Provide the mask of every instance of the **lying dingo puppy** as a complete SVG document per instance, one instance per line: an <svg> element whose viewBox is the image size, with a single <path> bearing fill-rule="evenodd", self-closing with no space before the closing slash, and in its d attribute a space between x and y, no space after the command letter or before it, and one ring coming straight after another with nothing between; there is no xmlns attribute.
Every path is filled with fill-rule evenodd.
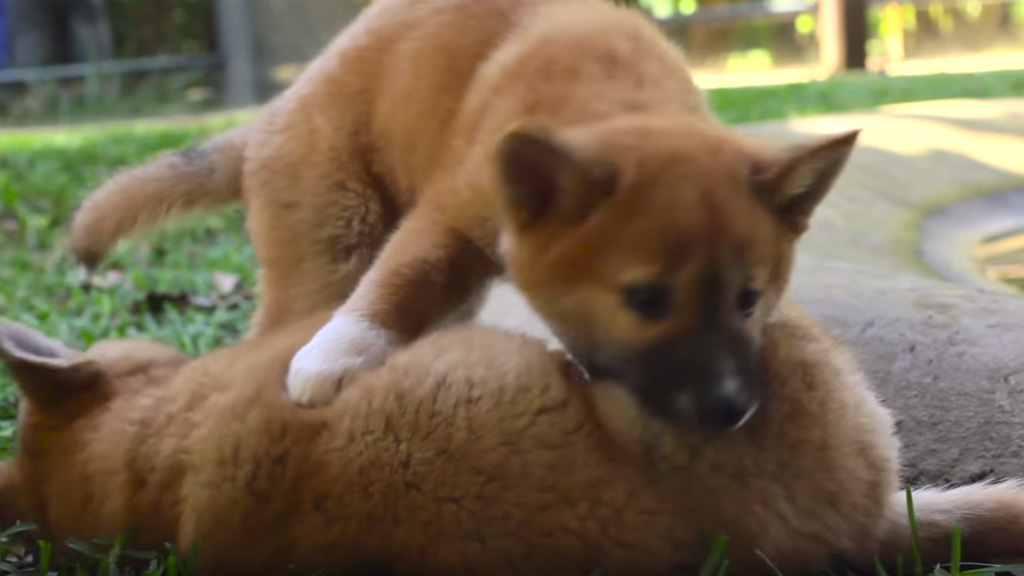
<svg viewBox="0 0 1024 576"><path fill-rule="evenodd" d="M602 382L581 383L571 362L529 338L475 325L436 330L390 357L383 366L361 373L332 404L318 411L295 410L280 386L291 356L329 317L329 311L193 360L159 343L129 340L100 342L83 354L14 323L0 324L0 353L21 387L20 446L14 461L0 464L0 521L31 520L56 541L131 533L130 548L153 548L171 540L184 550L197 545L200 574L281 575L294 564L296 574L370 566L385 567L404 575L585 575L668 575L674 568L696 573L719 534L731 538L728 555L734 574L815 574L827 567L833 550L859 566L870 566L874 554L891 563L898 554L910 559L910 536L892 423L847 351L788 304L765 327L763 352L772 395L747 426L726 434L650 418L623 387ZM916 492L921 551L927 564L948 560L953 523L963 528L965 558L1004 558L1024 555L1024 487L1007 483Z"/></svg>
<svg viewBox="0 0 1024 576"><path fill-rule="evenodd" d="M85 200L72 227L72 246L81 260L94 265L118 238L173 214L246 200L248 229L261 268L260 307L253 326L254 335L316 310L340 305L334 317L296 354L286 380L291 399L302 405L326 405L350 373L377 365L394 349L415 339L473 301L493 276L505 272L571 353L593 374L625 381L657 415L726 429L744 424L764 395L754 362L764 320L780 291L792 257L792 242L844 166L857 136L855 131L823 137L796 147L770 145L734 133L714 118L679 51L646 16L603 0L378 0L370 4L255 121L184 152L169 155L116 176Z"/></svg>

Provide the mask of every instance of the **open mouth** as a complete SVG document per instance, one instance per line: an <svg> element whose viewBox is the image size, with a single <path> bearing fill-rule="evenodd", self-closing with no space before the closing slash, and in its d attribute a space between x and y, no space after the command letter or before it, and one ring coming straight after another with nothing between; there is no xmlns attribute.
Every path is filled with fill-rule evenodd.
<svg viewBox="0 0 1024 576"><path fill-rule="evenodd" d="M745 426L757 412L760 404L758 386L751 384L760 377L751 370L742 370L738 358L709 353L693 355L684 349L674 353L670 351L656 356L654 361L645 364L601 354L570 351L591 381L610 381L627 389L652 417L675 423L695 423L715 430L735 430Z"/></svg>
<svg viewBox="0 0 1024 576"><path fill-rule="evenodd" d="M681 415L674 408L672 403L666 403L660 394L652 394L651 383L640 377L641 372L632 367L629 362L603 355L594 354L574 353L574 356L585 371L590 382L603 381L611 382L618 386L626 388L652 417L668 420L677 420ZM660 385L652 387L662 392L665 388ZM691 419L693 414L691 409L685 419ZM688 393L679 393L679 397L689 397Z"/></svg>
<svg viewBox="0 0 1024 576"><path fill-rule="evenodd" d="M621 363L599 354L595 354L575 349L569 346L569 352L584 370L591 381L604 380L612 380L624 382L627 377L627 371L622 368Z"/></svg>

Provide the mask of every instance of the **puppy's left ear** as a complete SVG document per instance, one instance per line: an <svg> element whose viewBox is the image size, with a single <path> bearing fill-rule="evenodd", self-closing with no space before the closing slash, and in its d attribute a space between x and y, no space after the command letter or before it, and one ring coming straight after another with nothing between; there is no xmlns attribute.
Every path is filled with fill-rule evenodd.
<svg viewBox="0 0 1024 576"><path fill-rule="evenodd" d="M20 324L0 318L0 359L11 370L19 387L24 395L38 404L51 406L58 405L82 392L90 390L101 377L101 370L92 362L83 358L81 352L70 348L58 341Z"/></svg>
<svg viewBox="0 0 1024 576"><path fill-rule="evenodd" d="M752 176L752 186L755 192L772 207L778 218L795 234L799 235L805 232L813 212L831 189L835 181L844 168L861 131L857 129L826 137L812 143L796 147L770 163L757 165Z"/></svg>
<svg viewBox="0 0 1024 576"><path fill-rule="evenodd" d="M497 161L504 209L514 225L521 229L544 223L556 223L560 225L573 225L584 219L614 193L618 176L614 165L587 156L548 130L537 127L518 127L505 134L497 147Z"/></svg>

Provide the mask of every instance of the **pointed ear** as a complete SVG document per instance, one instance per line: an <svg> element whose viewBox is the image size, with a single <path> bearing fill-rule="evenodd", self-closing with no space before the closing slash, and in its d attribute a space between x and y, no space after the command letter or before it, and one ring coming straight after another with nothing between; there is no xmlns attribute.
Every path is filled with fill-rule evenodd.
<svg viewBox="0 0 1024 576"><path fill-rule="evenodd" d="M756 168L752 177L754 191L768 202L779 218L796 234L801 234L806 230L813 212L828 193L845 166L860 133L858 129L824 138L808 145L799 146L768 165L761 165Z"/></svg>
<svg viewBox="0 0 1024 576"><path fill-rule="evenodd" d="M91 389L101 378L99 367L81 357L81 353L66 346L62 343L18 323L0 319L0 358L13 374L22 393L32 401L41 404L52 405Z"/></svg>
<svg viewBox="0 0 1024 576"><path fill-rule="evenodd" d="M558 222L562 224L572 224L580 221L614 193L618 178L617 170L612 164L591 158L586 158L546 130L520 127L512 130L503 137L498 146L497 157L502 197L506 213L517 228L524 228L544 222Z"/></svg>

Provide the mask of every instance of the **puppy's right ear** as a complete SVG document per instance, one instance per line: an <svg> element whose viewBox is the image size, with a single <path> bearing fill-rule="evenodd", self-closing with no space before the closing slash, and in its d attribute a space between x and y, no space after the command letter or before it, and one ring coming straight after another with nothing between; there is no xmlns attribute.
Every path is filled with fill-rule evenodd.
<svg viewBox="0 0 1024 576"><path fill-rule="evenodd" d="M500 141L497 152L498 167L504 209L514 225L521 229L545 222L556 222L562 225L572 225L582 220L614 193L619 173L614 165L595 158L587 157L549 131L538 127L519 127L511 130Z"/></svg>
<svg viewBox="0 0 1024 576"><path fill-rule="evenodd" d="M13 374L18 385L24 395L34 403L47 406L54 406L92 390L102 378L101 370L95 363L82 357L81 352L71 349L62 343L25 326L11 321L0 319L0 358Z"/></svg>
<svg viewBox="0 0 1024 576"><path fill-rule="evenodd" d="M781 162L768 166L766 170L755 175L753 185L758 194L770 204L776 215L794 234L801 235L806 231L813 212L829 192L846 165L861 131L856 129L824 137L814 142L791 148L784 156Z"/></svg>

